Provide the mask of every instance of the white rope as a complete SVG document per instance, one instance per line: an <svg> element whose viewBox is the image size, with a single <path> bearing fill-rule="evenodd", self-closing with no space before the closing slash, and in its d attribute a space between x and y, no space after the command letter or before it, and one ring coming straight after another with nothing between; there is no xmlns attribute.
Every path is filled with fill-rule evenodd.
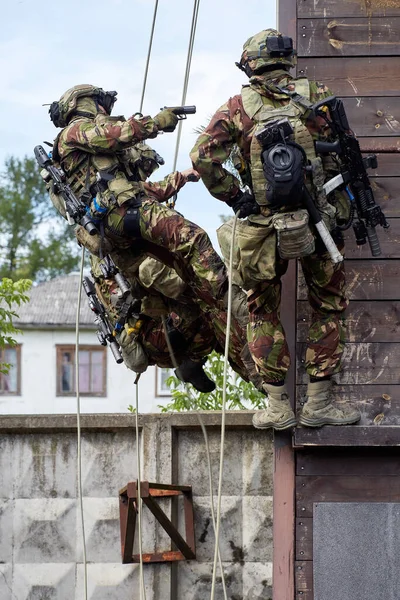
<svg viewBox="0 0 400 600"><path fill-rule="evenodd" d="M158 4L158 0L155 0L155 4L151 31L148 52L146 62L144 77L142 88L142 92L141 97L139 112L142 113L143 107L144 98L146 89L149 65L152 47L156 20L157 14Z"/></svg>
<svg viewBox="0 0 400 600"><path fill-rule="evenodd" d="M219 540L221 516L221 508L222 486L224 458L225 430L226 404L227 370L229 351L231 321L232 305L232 289L233 257L235 232L238 217L235 214L232 231L229 262L228 297L227 322L226 328L225 349L223 377L223 394L222 407L221 430L220 463L217 508L217 516L215 540L215 547L213 569L212 579L211 598L210 600L214 600L215 595L216 573L217 562L219 547Z"/></svg>
<svg viewBox="0 0 400 600"><path fill-rule="evenodd" d="M80 508L81 518L82 545L83 555L84 581L84 600L88 599L87 561L84 515L83 507L82 474L81 437L80 404L79 381L79 330L80 318L81 296L84 264L85 248L82 247L80 272L78 296L76 315L76 333L75 356L75 382L76 390L77 412L77 461L78 483L78 499Z"/></svg>
<svg viewBox="0 0 400 600"><path fill-rule="evenodd" d="M216 526L214 506L213 486L212 477L211 461L208 437L207 431L203 419L199 412L197 412L197 416L203 435L205 443L207 460L207 465L211 508L211 512L214 535L216 534ZM177 361L171 344L167 328L165 317L161 316L168 349L174 369L178 368ZM221 573L224 597L224 600L228 600L225 579L219 546L218 548L218 560ZM184 382L185 390L190 399L192 409L196 410L197 409L194 397L188 383Z"/></svg>
<svg viewBox="0 0 400 600"><path fill-rule="evenodd" d="M135 381L136 391L136 417L135 421L136 439L136 448L137 470L137 495L138 517L139 547L139 552L140 562L139 566L140 570L140 600L146 600L146 595L144 579L143 562L142 539L142 509L141 486L141 463L140 456L139 433L138 414L139 416L139 394L138 389L139 387L138 382L140 375L139 373Z"/></svg>
<svg viewBox="0 0 400 600"><path fill-rule="evenodd" d="M185 105L189 81L191 64L196 31L200 0L194 0L193 11L190 35L188 47L187 59L185 73L181 104L182 106ZM177 137L172 171L174 172L176 169L181 137L182 127L182 121L178 122Z"/></svg>

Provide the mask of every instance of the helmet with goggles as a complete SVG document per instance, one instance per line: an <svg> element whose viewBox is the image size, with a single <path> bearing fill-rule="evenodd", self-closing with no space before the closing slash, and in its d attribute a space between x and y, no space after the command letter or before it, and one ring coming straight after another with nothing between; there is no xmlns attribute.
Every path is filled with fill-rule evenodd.
<svg viewBox="0 0 400 600"><path fill-rule="evenodd" d="M71 118L76 114L92 117L98 112L99 105L103 107L107 114L111 114L113 106L116 100L117 91L109 91L105 92L102 88L86 84L82 84L73 87L66 91L61 97L59 101L54 101L50 106L49 112L50 118L56 127L65 127ZM89 100L86 107L82 100L86 98Z"/></svg>
<svg viewBox="0 0 400 600"><path fill-rule="evenodd" d="M260 32L248 39L243 46L243 51L240 62L235 64L250 77L268 71L283 68L293 67L295 64L295 58L296 54L293 48L293 42L292 38L283 35L275 29L268 29Z"/></svg>

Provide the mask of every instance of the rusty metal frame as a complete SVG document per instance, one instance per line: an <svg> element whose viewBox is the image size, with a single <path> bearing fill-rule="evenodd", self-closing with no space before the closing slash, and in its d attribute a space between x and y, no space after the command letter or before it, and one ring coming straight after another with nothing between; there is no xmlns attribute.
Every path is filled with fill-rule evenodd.
<svg viewBox="0 0 400 600"><path fill-rule="evenodd" d="M196 559L194 524L194 517L192 491L192 486L183 486L152 483L143 480L140 484L140 496L143 502L149 509L170 537L177 550L168 550L156 553L143 553L142 558L144 563L160 563ZM139 563L140 559L140 554L133 555L133 549L136 527L137 503L138 493L136 481L127 484L119 493L121 546L122 564ZM183 496L184 505L185 531L186 539L180 534L176 527L161 508L155 498L160 497L164 498L181 496Z"/></svg>

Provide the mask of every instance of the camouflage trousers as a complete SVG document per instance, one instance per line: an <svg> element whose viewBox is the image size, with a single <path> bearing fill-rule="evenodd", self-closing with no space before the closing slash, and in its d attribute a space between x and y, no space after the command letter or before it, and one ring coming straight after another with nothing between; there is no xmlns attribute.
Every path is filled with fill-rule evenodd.
<svg viewBox="0 0 400 600"><path fill-rule="evenodd" d="M345 342L343 313L349 304L345 294L345 276L344 263L333 264L328 255L315 253L300 260L308 292L308 297L312 310L312 318L308 334L305 364L307 373L314 377L326 377L339 372ZM290 355L280 317L281 289L281 278L287 270L288 263L278 257L275 266L276 277L262 282L248 292L248 303L250 318L247 333L250 350L257 367L265 382L276 383L284 381L290 365Z"/></svg>
<svg viewBox="0 0 400 600"><path fill-rule="evenodd" d="M116 248L122 250L133 249L136 255L140 254L153 256L162 262L174 268L183 280L190 286L197 297L211 307L222 308L221 300L227 290L227 278L224 263L214 249L206 232L195 224L189 221L177 212L150 198L145 198L138 209L139 217L140 237L134 237L127 235L124 231L124 222L126 210L126 205L115 209L107 216L105 224L105 233ZM125 271L125 265L120 268Z"/></svg>

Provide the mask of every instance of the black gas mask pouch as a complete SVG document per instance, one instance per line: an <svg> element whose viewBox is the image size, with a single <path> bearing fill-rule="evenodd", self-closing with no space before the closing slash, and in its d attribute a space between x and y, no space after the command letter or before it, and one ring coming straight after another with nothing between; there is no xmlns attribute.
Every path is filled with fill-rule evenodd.
<svg viewBox="0 0 400 600"><path fill-rule="evenodd" d="M304 173L307 162L306 155L302 147L294 142L287 141L276 143L264 148L261 155L264 174L267 182L266 191L266 198L268 203L274 207L278 208L297 204L302 197L305 183Z"/></svg>

